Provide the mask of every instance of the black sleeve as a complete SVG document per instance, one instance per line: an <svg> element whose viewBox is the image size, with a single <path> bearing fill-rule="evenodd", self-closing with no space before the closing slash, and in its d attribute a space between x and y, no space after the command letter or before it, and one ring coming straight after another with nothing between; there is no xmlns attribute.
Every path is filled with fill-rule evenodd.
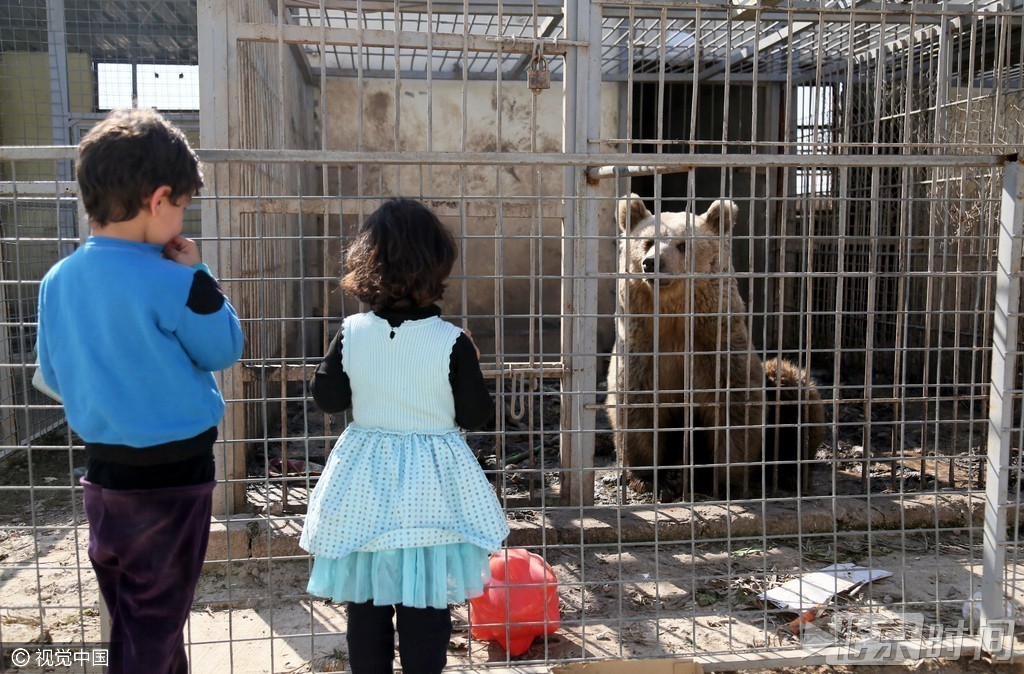
<svg viewBox="0 0 1024 674"><path fill-rule="evenodd" d="M193 276L193 280L187 300L186 306L196 314L205 315L213 314L219 311L225 302L225 298L217 281L204 271L198 269Z"/></svg>
<svg viewBox="0 0 1024 674"><path fill-rule="evenodd" d="M342 339L343 333L340 328L329 347L324 359L316 369L310 382L310 390L317 405L322 411L331 414L343 412L351 406L352 396L350 381L343 368L342 359Z"/></svg>
<svg viewBox="0 0 1024 674"><path fill-rule="evenodd" d="M480 430L494 417L494 405L490 394L486 387L474 346L469 338L464 334L460 334L453 347L450 359L450 378L455 404L455 420L458 425L467 430Z"/></svg>

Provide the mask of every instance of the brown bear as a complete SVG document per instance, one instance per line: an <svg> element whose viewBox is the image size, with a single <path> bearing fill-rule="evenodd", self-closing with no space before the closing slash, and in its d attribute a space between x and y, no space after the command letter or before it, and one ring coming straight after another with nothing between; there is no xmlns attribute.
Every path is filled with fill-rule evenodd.
<svg viewBox="0 0 1024 674"><path fill-rule="evenodd" d="M618 202L617 219L624 237L620 253L616 341L609 367L606 406L621 463L630 470L630 486L637 491L652 491L657 473L659 498L671 500L695 492L722 498L748 497L762 482L761 457L772 462L764 474L767 490L806 488L808 471L797 469L797 458L811 458L824 434L824 407L813 383L804 371L787 361L774 359L763 364L753 347L747 328L746 308L739 291L731 261L730 232L739 210L732 201L716 200L702 216L686 212L661 213L657 219L634 193Z"/></svg>
<svg viewBox="0 0 1024 674"><path fill-rule="evenodd" d="M779 489L804 492L810 485L811 461L825 435L825 409L815 384L804 370L784 359L772 358L764 363L765 381L765 450L764 459L765 483L770 493L776 493ZM798 449L804 462L798 465Z"/></svg>

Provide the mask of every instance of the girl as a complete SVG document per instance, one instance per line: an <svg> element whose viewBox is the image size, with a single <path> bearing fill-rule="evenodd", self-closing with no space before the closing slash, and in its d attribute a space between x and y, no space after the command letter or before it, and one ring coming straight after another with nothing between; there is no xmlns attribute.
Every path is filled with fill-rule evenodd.
<svg viewBox="0 0 1024 674"><path fill-rule="evenodd" d="M371 312L348 316L310 382L314 401L328 414L352 408L352 419L331 454L311 497L300 545L315 556L308 592L348 604L347 648L353 673L392 673L396 611L400 659L405 673L438 673L444 668L451 629L450 604L480 595L489 575L488 558L509 533L506 520L492 489L457 427L478 430L490 420L494 408L479 367L479 353L467 332L441 319L438 305L458 251L454 238L431 211L414 200L393 198L368 217L348 251L342 288L370 306Z"/></svg>

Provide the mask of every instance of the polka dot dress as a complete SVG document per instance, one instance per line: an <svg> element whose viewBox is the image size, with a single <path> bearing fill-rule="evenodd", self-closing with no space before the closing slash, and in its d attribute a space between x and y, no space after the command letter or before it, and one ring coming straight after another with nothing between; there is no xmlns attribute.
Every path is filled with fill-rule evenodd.
<svg viewBox="0 0 1024 674"><path fill-rule="evenodd" d="M336 600L440 608L479 595L488 576L488 554L498 549L508 533L507 522L491 487L454 422L454 402L448 378L449 357L460 329L435 317L406 322L395 329L374 314L359 314L345 319L342 360L353 390L353 420L336 444L313 491L300 544L315 556L308 592Z"/></svg>

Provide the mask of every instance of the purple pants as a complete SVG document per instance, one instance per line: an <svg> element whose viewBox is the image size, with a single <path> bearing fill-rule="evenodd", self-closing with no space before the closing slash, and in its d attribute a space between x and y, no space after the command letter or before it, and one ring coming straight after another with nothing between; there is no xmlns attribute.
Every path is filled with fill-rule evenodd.
<svg viewBox="0 0 1024 674"><path fill-rule="evenodd" d="M183 637L183 628L189 614L208 543L214 482L182 487L134 490L114 490L102 488L83 479L85 511L89 521L89 556L96 574L100 590L111 617L110 650L108 672L112 674L185 674L189 671Z"/></svg>

